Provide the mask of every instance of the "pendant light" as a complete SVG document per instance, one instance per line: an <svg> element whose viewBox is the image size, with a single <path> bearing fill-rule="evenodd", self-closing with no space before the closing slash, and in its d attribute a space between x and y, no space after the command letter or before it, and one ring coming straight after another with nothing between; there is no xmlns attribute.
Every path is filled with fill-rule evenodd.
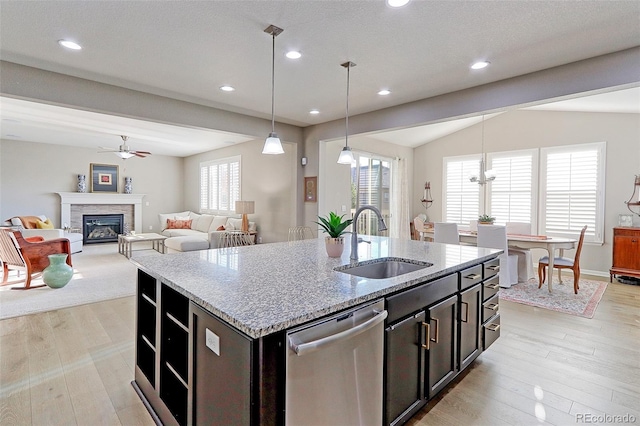
<svg viewBox="0 0 640 426"><path fill-rule="evenodd" d="M496 179L496 173L492 170L485 170L484 155L484 121L485 117L483 114L482 119L482 132L481 149L481 153L480 168L479 175L473 175L468 179L472 182L478 183L480 185L484 185Z"/></svg>
<svg viewBox="0 0 640 426"><path fill-rule="evenodd" d="M284 152L280 140L275 132L274 124L275 124L274 106L275 66L275 37L282 33L284 29L271 25L263 31L273 36L272 37L272 102L271 106L272 124L272 131L266 139L263 149L262 154L283 154Z"/></svg>
<svg viewBox="0 0 640 426"><path fill-rule="evenodd" d="M348 126L349 112L349 92L350 72L350 68L356 66L356 64L352 62L348 61L340 65L347 69L347 80L346 113L346 121L345 146L340 154L337 162L340 164L347 164L351 165L354 161L353 153L348 145L348 138L349 130Z"/></svg>

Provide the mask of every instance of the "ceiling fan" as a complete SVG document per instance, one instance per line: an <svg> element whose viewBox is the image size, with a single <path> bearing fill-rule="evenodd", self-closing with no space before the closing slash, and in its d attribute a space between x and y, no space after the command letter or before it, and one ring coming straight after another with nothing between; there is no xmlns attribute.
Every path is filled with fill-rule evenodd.
<svg viewBox="0 0 640 426"><path fill-rule="evenodd" d="M112 152L116 155L124 160L131 157L136 156L144 159L147 155L151 155L151 153L147 151L140 151L130 150L128 145L126 145L127 139L128 141L128 136L121 135L123 142L118 149L112 149L104 147L98 147L103 151L99 151L99 153Z"/></svg>

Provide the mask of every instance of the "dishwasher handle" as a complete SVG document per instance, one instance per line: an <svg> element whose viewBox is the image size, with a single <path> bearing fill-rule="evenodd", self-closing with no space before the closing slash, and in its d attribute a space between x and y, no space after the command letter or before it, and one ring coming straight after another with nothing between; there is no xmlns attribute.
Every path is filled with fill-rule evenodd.
<svg viewBox="0 0 640 426"><path fill-rule="evenodd" d="M316 340L304 343L295 343L291 337L289 337L289 344L292 350L299 356L312 352L337 341L348 339L372 328L384 321L388 315L388 311L384 310L382 311L376 311L377 315L363 323L351 328L335 334Z"/></svg>

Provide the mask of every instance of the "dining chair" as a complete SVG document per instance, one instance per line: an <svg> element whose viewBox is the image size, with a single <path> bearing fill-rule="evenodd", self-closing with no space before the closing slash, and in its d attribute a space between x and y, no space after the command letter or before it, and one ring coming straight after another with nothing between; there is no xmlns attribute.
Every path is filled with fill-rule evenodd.
<svg viewBox="0 0 640 426"><path fill-rule="evenodd" d="M558 277L560 281L561 269L570 269L573 271L574 283L574 293L578 294L580 273L579 261L582 247L587 226L585 225L581 231L579 241L576 250L574 259L562 257L554 257L554 268L558 268ZM538 262L539 287L540 289L546 279L549 256L541 257ZM549 271L550 276L554 271Z"/></svg>
<svg viewBox="0 0 640 426"><path fill-rule="evenodd" d="M423 230L425 226L425 222L420 216L418 216L413 219L415 231L418 233L419 239L419 240L423 240L424 236L422 230Z"/></svg>
<svg viewBox="0 0 640 426"><path fill-rule="evenodd" d="M457 223L441 222L435 222L434 225L434 242L444 243L451 244L459 244L459 235L458 230Z"/></svg>
<svg viewBox="0 0 640 426"><path fill-rule="evenodd" d="M313 234L311 228L307 226L298 226L294 227L290 227L288 230L288 242L308 239L313 239Z"/></svg>
<svg viewBox="0 0 640 426"><path fill-rule="evenodd" d="M416 229L413 221L411 221L409 222L410 234L411 240L420 240L420 236Z"/></svg>
<svg viewBox="0 0 640 426"><path fill-rule="evenodd" d="M498 225L478 225L477 238L477 247L494 248L504 250L504 253L499 256L500 267L499 274L499 283L500 287L507 288L514 284L518 284L518 278L517 265L518 257L509 253L506 230L506 226Z"/></svg>
<svg viewBox="0 0 640 426"><path fill-rule="evenodd" d="M525 282L535 277L533 267L532 257L530 249L513 248L510 246L509 253L518 256L518 282ZM506 225L507 235L531 235L532 231L531 228L531 223L525 222L507 222Z"/></svg>

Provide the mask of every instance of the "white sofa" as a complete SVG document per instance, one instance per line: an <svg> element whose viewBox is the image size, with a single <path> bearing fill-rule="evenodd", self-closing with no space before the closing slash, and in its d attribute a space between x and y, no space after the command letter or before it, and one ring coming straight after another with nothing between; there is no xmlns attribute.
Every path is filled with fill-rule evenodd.
<svg viewBox="0 0 640 426"><path fill-rule="evenodd" d="M164 214L159 214L160 228L161 234L170 238L177 237L191 237L203 239L207 241L210 248L217 248L220 235L226 231L241 230L241 225L242 219L225 216L221 216L206 214L200 214L189 211ZM190 229L173 229L167 228L168 219L175 220L192 220ZM256 226L255 222L249 222L249 232L256 232ZM223 225L224 230L217 230Z"/></svg>
<svg viewBox="0 0 640 426"><path fill-rule="evenodd" d="M4 226L11 226L14 230L19 231L24 238L38 236L42 237L44 240L48 240L60 238L66 238L70 240L71 254L83 251L83 235L80 233L72 233L66 232L62 229L24 229L23 224L17 216L8 220L3 223ZM47 220L46 216L40 215L39 218L43 221Z"/></svg>

